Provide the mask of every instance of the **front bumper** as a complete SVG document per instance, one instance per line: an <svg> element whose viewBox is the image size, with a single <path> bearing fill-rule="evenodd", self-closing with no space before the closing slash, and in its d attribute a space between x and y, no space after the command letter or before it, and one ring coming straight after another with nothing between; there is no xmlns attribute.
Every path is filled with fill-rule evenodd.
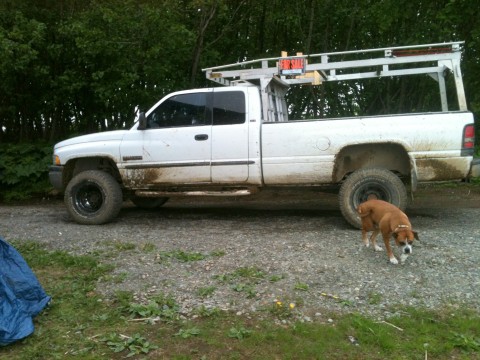
<svg viewBox="0 0 480 360"><path fill-rule="evenodd" d="M54 165L49 167L49 180L52 186L57 190L63 191L64 190L63 179L63 166Z"/></svg>
<svg viewBox="0 0 480 360"><path fill-rule="evenodd" d="M470 176L471 177L480 177L480 158L474 158L471 163Z"/></svg>

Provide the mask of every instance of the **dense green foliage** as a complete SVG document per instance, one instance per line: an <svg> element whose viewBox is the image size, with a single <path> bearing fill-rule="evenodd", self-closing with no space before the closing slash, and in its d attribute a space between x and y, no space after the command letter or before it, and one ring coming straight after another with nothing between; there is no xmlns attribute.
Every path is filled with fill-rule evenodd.
<svg viewBox="0 0 480 360"><path fill-rule="evenodd" d="M28 198L34 195L44 196L50 187L47 176L48 166L52 161L52 149L50 145L40 144L0 144L0 200L19 200Z"/></svg>
<svg viewBox="0 0 480 360"><path fill-rule="evenodd" d="M146 109L171 90L207 85L200 68L269 56L278 56L280 51L312 53L461 40L466 40L463 65L465 84L469 108L478 114L480 110L480 53L480 23L478 19L476 2L468 0L385 0L381 1L309 0L298 2L272 0L126 0L3 0L0 6L0 142L22 142L42 139L50 143L76 134L128 127L133 123L135 108ZM306 88L289 98L293 115L341 116L352 112L375 114L408 110L438 109L437 85L428 77L381 82L369 80L360 85L342 83Z"/></svg>
<svg viewBox="0 0 480 360"><path fill-rule="evenodd" d="M76 135L132 126L136 109L147 109L164 95L175 90L208 85L201 70L206 67L280 55L280 51L314 53L465 40L463 70L468 107L478 116L480 112L480 30L476 1L466 0L360 0L353 2L346 0L304 0L300 2L280 0L23 0L2 0L0 4L0 144L42 143L36 151L32 146L2 147L0 154L0 198L17 198L39 191L46 183L47 161L51 159L43 143L51 143ZM440 109L437 83L427 76L406 78L330 83L315 87L296 88L288 97L292 117L332 117L356 114L379 114ZM450 107L455 108L456 98L449 97ZM452 79L447 78L447 87L452 87Z"/></svg>

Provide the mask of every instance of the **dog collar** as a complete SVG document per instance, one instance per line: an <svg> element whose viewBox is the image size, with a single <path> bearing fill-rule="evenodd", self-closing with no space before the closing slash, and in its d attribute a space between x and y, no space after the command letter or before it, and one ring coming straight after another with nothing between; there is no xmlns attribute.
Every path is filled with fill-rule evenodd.
<svg viewBox="0 0 480 360"><path fill-rule="evenodd" d="M409 228L409 226L407 225L398 225L396 229L394 230L395 234L397 232L401 229Z"/></svg>

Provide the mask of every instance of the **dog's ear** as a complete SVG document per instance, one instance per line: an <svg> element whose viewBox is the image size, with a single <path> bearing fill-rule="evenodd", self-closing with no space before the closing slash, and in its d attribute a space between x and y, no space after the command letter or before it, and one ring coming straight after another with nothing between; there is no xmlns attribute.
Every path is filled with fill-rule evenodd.
<svg viewBox="0 0 480 360"><path fill-rule="evenodd" d="M418 233L416 231L412 231L413 235L414 233L414 238L417 240L419 240Z"/></svg>
<svg viewBox="0 0 480 360"><path fill-rule="evenodd" d="M398 233L394 232L392 233L392 237L396 240L398 236Z"/></svg>

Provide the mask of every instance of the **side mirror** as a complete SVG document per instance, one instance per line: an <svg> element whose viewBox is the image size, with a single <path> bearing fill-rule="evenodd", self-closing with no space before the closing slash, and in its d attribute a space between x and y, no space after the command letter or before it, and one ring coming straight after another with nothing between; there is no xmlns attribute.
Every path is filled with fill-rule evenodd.
<svg viewBox="0 0 480 360"><path fill-rule="evenodd" d="M139 115L138 120L139 126L138 124L137 130L145 130L147 127L147 119L144 112L140 112Z"/></svg>

